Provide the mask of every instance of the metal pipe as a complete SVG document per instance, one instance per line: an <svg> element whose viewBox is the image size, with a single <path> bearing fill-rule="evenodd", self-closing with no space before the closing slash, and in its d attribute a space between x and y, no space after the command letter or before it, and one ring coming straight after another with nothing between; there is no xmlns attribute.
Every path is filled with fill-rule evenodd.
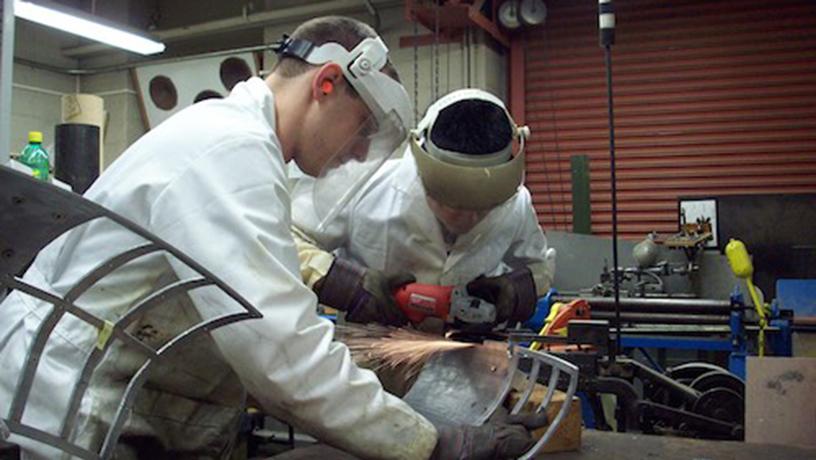
<svg viewBox="0 0 816 460"><path fill-rule="evenodd" d="M18 57L13 57L14 63L31 67L36 69L49 71L51 72L69 75L73 75L71 72L72 69L56 66L27 59Z"/></svg>
<svg viewBox="0 0 816 460"><path fill-rule="evenodd" d="M636 375L642 380L649 380L657 383L683 399L687 403L693 404L700 396L701 392L689 386L676 381L665 375L657 372L647 367L642 363L632 360L631 364L635 370Z"/></svg>
<svg viewBox="0 0 816 460"><path fill-rule="evenodd" d="M713 314L726 315L731 312L732 308L730 301L707 299L684 299L662 298L629 298L625 297L618 300L623 311L629 312L680 313ZM614 299L607 297L580 297L588 302L593 312L598 311L614 310ZM556 296L552 299L557 302L569 302L579 297Z"/></svg>
<svg viewBox="0 0 816 460"><path fill-rule="evenodd" d="M816 318L812 317L794 317L793 322L794 326L816 326Z"/></svg>
<svg viewBox="0 0 816 460"><path fill-rule="evenodd" d="M642 313L620 312L620 319L621 323L658 324L682 324L705 325L717 325L728 324L730 317L726 315L703 315L683 314L661 313ZM606 311L593 311L592 314L593 319L602 319L611 320L616 317L616 312Z"/></svg>
<svg viewBox="0 0 816 460"><path fill-rule="evenodd" d="M27 91L59 97L61 97L65 94L64 92L56 91L44 88L28 85L23 84L13 83L13 88L21 89Z"/></svg>
<svg viewBox="0 0 816 460"><path fill-rule="evenodd" d="M3 0L2 37L2 49L0 57L0 165L6 165L9 161L10 149L12 98L14 39L15 27L14 0Z"/></svg>

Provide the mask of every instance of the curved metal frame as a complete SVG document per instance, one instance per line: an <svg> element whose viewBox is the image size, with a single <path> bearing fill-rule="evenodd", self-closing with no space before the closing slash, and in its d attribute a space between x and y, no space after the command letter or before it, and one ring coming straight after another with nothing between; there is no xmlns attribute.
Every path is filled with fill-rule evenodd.
<svg viewBox="0 0 816 460"><path fill-rule="evenodd" d="M263 316L251 304L212 273L171 245L134 223L78 195L38 181L0 165L0 225L0 284L52 304L54 307L39 327L18 382L8 415L0 419L12 432L55 447L75 456L87 459L106 459L112 456L119 436L139 390L142 386L152 365L179 346L205 333L235 322ZM74 388L58 436L21 422L41 355L55 326L65 314L70 314L100 330L96 346L88 356ZM80 225L96 219L107 219L145 239L148 243L129 249L102 262L84 276L63 296L48 292L26 282L19 276L40 250L56 238ZM104 320L82 309L75 301L97 282L126 263L157 252L166 252L201 276L175 282L143 298L115 323ZM145 355L147 360L131 379L99 453L88 450L70 442L82 398L86 392L91 376L110 347L111 337ZM170 299L204 286L216 286L244 309L239 313L229 313L205 320L184 331L156 351L125 330L138 316ZM22 232L11 226L21 222L30 224L36 231Z"/></svg>
<svg viewBox="0 0 816 460"><path fill-rule="evenodd" d="M528 401L538 380L542 364L549 366L551 369L545 397L534 412L539 413L545 410L552 400L562 372L569 377L569 381L564 401L556 416L548 426L546 431L531 449L521 456L518 460L528 460L534 458L552 437L561 423L566 417L572 405L572 400L577 389L579 370L575 365L548 353L536 351L514 345L511 349L511 353L518 355L521 360L526 359L532 360L532 366L527 381L527 385L521 397L512 410L510 414L518 414Z"/></svg>

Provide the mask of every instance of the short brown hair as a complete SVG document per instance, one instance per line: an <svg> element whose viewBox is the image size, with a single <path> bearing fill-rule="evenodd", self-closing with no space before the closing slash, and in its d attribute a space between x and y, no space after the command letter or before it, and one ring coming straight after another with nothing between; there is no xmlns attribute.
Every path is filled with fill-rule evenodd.
<svg viewBox="0 0 816 460"><path fill-rule="evenodd" d="M363 39L377 37L378 35L372 27L356 19L340 16L325 16L312 19L303 23L291 34L292 38L307 40L316 46L331 42L338 43L348 50L354 49ZM284 56L279 58L272 70L274 74L284 78L291 78L302 74L315 66L296 58ZM395 80L400 81L397 71L389 60L381 70Z"/></svg>

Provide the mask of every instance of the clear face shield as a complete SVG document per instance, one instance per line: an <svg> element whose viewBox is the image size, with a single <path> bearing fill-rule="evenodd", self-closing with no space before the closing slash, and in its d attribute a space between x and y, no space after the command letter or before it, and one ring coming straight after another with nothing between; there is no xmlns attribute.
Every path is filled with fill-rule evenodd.
<svg viewBox="0 0 816 460"><path fill-rule="evenodd" d="M338 64L343 70L344 77L356 93L366 114L360 122L360 113L352 113L356 107L350 107L347 112L337 114L337 123L333 128L337 137L323 139L321 147L325 149L322 169L315 177L301 172L292 178L293 218L295 222L307 221L307 226L317 231L323 231L341 212L356 193L405 140L413 123L411 102L403 86L382 71L388 60L388 51L381 38L366 38L350 52L335 42L317 46L302 40L285 39L278 53L297 57L313 65L321 65L329 62Z"/></svg>
<svg viewBox="0 0 816 460"><path fill-rule="evenodd" d="M318 232L334 221L360 189L404 141L408 132L394 120L390 119L378 124L375 134L368 134L362 130L354 134L317 177L304 181L298 181L299 188L293 190L293 195L311 195L313 218L319 219L316 228Z"/></svg>

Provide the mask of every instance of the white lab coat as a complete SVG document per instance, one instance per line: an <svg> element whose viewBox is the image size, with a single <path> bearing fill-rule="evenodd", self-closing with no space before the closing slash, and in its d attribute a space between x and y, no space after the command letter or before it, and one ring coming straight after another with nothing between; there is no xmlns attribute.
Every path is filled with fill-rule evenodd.
<svg viewBox="0 0 816 460"><path fill-rule="evenodd" d="M450 248L444 241L441 226L428 205L413 156L407 148L402 157L388 161L356 195L341 218L325 229L318 230L310 202L312 198L307 192L293 197L293 231L296 237L304 280L311 285L327 273L334 257L321 250L334 251L336 255L391 275L406 272L413 274L420 283L463 286L480 275L496 276L522 266L531 267L539 295L546 293L552 283L555 267L555 251L548 248L545 236L538 223L527 187L520 186L515 196L493 210L467 234L459 236Z"/></svg>
<svg viewBox="0 0 816 460"><path fill-rule="evenodd" d="M276 134L273 95L262 80L255 78L237 86L227 99L196 104L161 124L130 147L86 193L86 197L140 224L208 268L260 310L264 318L229 325L210 334L217 348L190 350L178 366L160 370L141 398L126 431L150 435L183 450L199 440L188 432L152 424L171 416L210 430L203 441L212 444L207 456L224 448L217 426L234 415L235 399L241 395L234 374L264 409L328 443L365 458L428 458L436 443L435 427L400 400L384 391L372 372L355 367L345 346L333 340L333 324L316 316L316 296L300 281L296 249L290 233L290 203L285 166ZM23 421L56 432L81 363L97 338L97 331L70 316L59 323L43 355ZM83 274L111 255L140 243L139 238L106 222L92 222L55 241L42 251L26 275L27 281L62 294ZM98 316L115 320L136 300L166 278L188 278L193 274L178 262L161 254L129 263L79 299L77 303ZM29 343L49 306L14 291L0 306L0 413L5 416ZM121 347L111 349L81 406L78 440L95 447L117 401L124 380L140 363L137 355ZM138 323L133 333L148 342L161 342L195 316L210 317L233 305L223 293L207 288L193 291L185 309L162 308ZM11 440L23 444L26 458L56 458L54 451L16 436ZM214 402L208 411L203 401Z"/></svg>

